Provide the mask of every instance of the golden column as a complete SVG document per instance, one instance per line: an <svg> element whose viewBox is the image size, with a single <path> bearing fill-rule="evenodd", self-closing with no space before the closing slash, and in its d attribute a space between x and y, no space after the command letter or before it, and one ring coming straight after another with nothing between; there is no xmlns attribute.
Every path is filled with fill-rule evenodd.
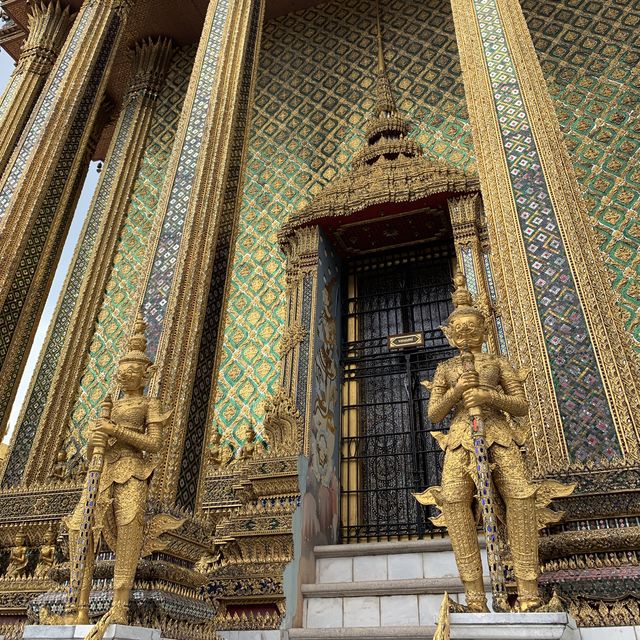
<svg viewBox="0 0 640 640"><path fill-rule="evenodd" d="M82 184L81 168L85 160L84 154L105 88L106 81L131 3L131 0L92 0L84 3L0 181L0 288L0 408L11 402L30 342L43 306Z"/></svg>
<svg viewBox="0 0 640 640"><path fill-rule="evenodd" d="M124 99L99 182L87 216L87 220L52 321L50 332L17 427L18 433L38 424L48 425L31 435L33 444L24 479L31 482L44 481L51 466L49 456L54 456L60 446L70 409L75 400L87 353L95 328L96 319L113 264L114 254L127 211L159 94L165 80L173 54L173 45L167 37L141 41L134 46L134 70ZM25 466L27 449L18 447L12 453L5 484L18 481Z"/></svg>
<svg viewBox="0 0 640 640"><path fill-rule="evenodd" d="M507 301L504 311L510 347L516 360L537 371L526 386L533 405L530 414L537 467L543 471L592 460L639 457L640 453L640 378L636 357L611 296L612 289L604 267L539 62L518 0L452 0L453 14L493 256L500 299Z"/></svg>
<svg viewBox="0 0 640 640"><path fill-rule="evenodd" d="M42 1L31 4L29 19L29 31L16 66L0 101L0 176L6 166L27 120L61 49L74 17L68 6L63 8L57 0L48 2Z"/></svg>
<svg viewBox="0 0 640 640"><path fill-rule="evenodd" d="M143 315L148 322L149 348L163 377L161 400L174 408L160 462L153 480L153 490L160 499L172 503L175 499L184 456L190 456L188 478L189 492L195 491L200 471L205 439L203 420L197 431L204 431L191 446L184 441L196 432L190 425L190 408L199 355L206 315L212 309L211 292L224 296L224 284L210 288L212 274L217 267L221 270L223 282L228 257L220 253L221 244L230 242L240 180L246 115L257 56L259 35L265 0L210 0L174 147L174 155L158 206L165 220L159 235L143 298ZM222 306L222 299L215 301L216 312L209 319L209 331L218 332ZM181 244L174 258L172 251L178 231L172 220L180 223ZM166 264L175 259L170 276ZM157 378L151 385L152 394L159 383ZM214 367L216 344L210 366Z"/></svg>

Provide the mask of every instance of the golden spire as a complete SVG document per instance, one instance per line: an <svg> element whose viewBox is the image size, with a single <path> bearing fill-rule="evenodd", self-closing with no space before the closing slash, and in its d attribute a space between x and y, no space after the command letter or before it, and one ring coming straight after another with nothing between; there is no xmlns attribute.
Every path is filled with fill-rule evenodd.
<svg viewBox="0 0 640 640"><path fill-rule="evenodd" d="M394 160L400 157L417 157L422 155L422 148L413 140L407 138L410 127L398 110L393 95L385 64L382 31L382 15L379 4L379 0L375 0L376 13L377 67L377 74L375 86L376 96L374 113L367 121L365 128L365 133L367 140L366 146L354 156L353 166L372 165L382 157L388 160Z"/></svg>
<svg viewBox="0 0 640 640"><path fill-rule="evenodd" d="M387 74L384 56L384 52L382 36L381 17L379 0L376 0L376 15L377 37L377 71L376 94L376 115L380 116L383 114L397 114L397 109Z"/></svg>

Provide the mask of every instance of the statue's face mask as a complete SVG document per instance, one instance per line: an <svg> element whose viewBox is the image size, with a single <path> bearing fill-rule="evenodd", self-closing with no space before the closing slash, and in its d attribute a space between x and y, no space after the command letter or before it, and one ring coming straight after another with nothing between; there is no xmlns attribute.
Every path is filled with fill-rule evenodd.
<svg viewBox="0 0 640 640"><path fill-rule="evenodd" d="M476 314L470 313L468 314L459 314L452 318L449 326L451 338L457 347L464 350L466 349L481 348L484 341L485 333L485 322Z"/></svg>
<svg viewBox="0 0 640 640"><path fill-rule="evenodd" d="M116 377L118 384L120 384L122 388L129 391L144 388L146 379L146 368L143 364L124 360L126 361L121 361L117 371Z"/></svg>

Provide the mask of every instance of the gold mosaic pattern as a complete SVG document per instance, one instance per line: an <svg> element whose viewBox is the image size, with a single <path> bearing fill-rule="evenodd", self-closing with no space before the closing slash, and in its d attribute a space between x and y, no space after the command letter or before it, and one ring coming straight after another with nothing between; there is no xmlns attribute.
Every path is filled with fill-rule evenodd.
<svg viewBox="0 0 640 640"><path fill-rule="evenodd" d="M363 140L364 120L372 108L375 73L375 25L374 4L368 0L349 0L323 4L319 7L274 19L265 25L252 124L244 195L230 284L222 360L216 391L214 418L227 437L240 443L251 421L262 420L264 397L274 391L279 371L277 349L284 320L283 261L276 242L276 231L287 216L307 203L310 196L317 195L328 182L346 169ZM384 36L388 71L399 106L415 126L411 134L427 151L464 170L473 169L472 141L465 106L452 19L448 1L391 0L384 3Z"/></svg>
<svg viewBox="0 0 640 640"><path fill-rule="evenodd" d="M74 454L84 446L84 430L88 419L94 416L105 395L133 317L136 311L136 302L140 297L138 289L147 257L148 241L154 221L158 201L168 163L195 52L193 47L186 47L176 53L152 120L147 146L136 181L128 213L115 254L112 275L107 285L101 310L98 315L96 330L91 344L88 362L81 380L79 396L72 411L67 444L70 456Z"/></svg>
<svg viewBox="0 0 640 640"><path fill-rule="evenodd" d="M626 325L636 338L636 346L640 349L640 224L637 212L640 199L640 63L637 34L640 27L640 0L605 2L586 0L539 1L523 0L522 5L551 95L556 101L556 108L595 227L600 237L602 250L626 319Z"/></svg>

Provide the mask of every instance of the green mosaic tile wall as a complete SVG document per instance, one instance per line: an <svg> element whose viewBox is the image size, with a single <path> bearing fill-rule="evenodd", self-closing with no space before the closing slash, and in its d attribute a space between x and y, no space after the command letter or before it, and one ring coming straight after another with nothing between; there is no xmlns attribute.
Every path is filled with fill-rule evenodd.
<svg viewBox="0 0 640 640"><path fill-rule="evenodd" d="M552 0L522 0L522 5L551 94L556 102L556 108L593 221L626 320L640 351L640 217L637 212L640 198L640 119L638 109L640 102L640 0Z"/></svg>
<svg viewBox="0 0 640 640"><path fill-rule="evenodd" d="M87 421L95 415L106 393L134 314L136 301L140 299L138 288L144 275L142 271L147 257L147 242L154 222L158 200L162 187L195 54L195 47L184 47L176 53L152 121L148 141L134 189L133 195L115 254L112 274L107 285L85 371L81 380L79 395L71 415L67 447L70 455L76 454L85 444L84 431Z"/></svg>
<svg viewBox="0 0 640 640"><path fill-rule="evenodd" d="M276 243L276 233L282 221L349 166L352 155L361 143L364 121L372 107L375 60L375 15L370 0L341 0L269 21L265 26L257 84L244 192L231 278L222 360L214 403L214 419L229 440L241 443L252 420L262 421L264 398L275 390L279 373L277 348L284 319L283 260ZM452 18L448 0L390 0L384 3L384 37L388 70L399 106L415 126L412 134L428 151L462 169L474 169L471 134L467 117Z"/></svg>

